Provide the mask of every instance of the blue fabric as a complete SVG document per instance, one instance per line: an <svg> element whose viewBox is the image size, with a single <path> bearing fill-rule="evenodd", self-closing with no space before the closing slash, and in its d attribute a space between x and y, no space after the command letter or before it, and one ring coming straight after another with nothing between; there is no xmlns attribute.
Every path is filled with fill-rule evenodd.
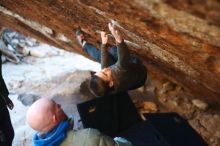
<svg viewBox="0 0 220 146"><path fill-rule="evenodd" d="M116 63L118 59L117 51L117 47L116 46L112 46L109 50L109 54L114 58L115 62Z"/></svg>
<svg viewBox="0 0 220 146"><path fill-rule="evenodd" d="M101 51L98 49L93 45L89 43L86 43L83 48L84 51L86 52L94 59L98 62L101 63ZM108 58L108 66L110 66L116 63L118 59L117 51L117 47L115 46L111 46L113 47L109 48L108 53L109 57ZM131 61L132 62L136 64L140 64L142 63L139 59L139 58L132 54L130 59Z"/></svg>
<svg viewBox="0 0 220 146"><path fill-rule="evenodd" d="M59 146L60 144L66 136L66 131L65 131L68 126L69 126L69 122L67 121L63 121L65 122L62 122L56 127L51 131L47 133L46 133L42 136L40 136L40 133L36 133L34 136L33 141L33 145L36 146Z"/></svg>
<svg viewBox="0 0 220 146"><path fill-rule="evenodd" d="M83 48L84 51L86 52L94 59L98 62L101 63L101 51L98 49L93 45L89 43L86 43ZM108 61L108 66L110 66L116 63L118 58L117 55L117 48L118 47L114 46L109 49L109 52L108 56L109 54Z"/></svg>

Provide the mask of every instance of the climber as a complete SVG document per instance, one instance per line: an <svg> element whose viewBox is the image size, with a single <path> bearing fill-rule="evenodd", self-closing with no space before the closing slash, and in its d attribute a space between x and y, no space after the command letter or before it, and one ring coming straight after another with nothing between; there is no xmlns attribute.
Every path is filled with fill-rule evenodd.
<svg viewBox="0 0 220 146"><path fill-rule="evenodd" d="M145 80L147 79L147 70L143 64L140 59L135 56L130 54L129 50L122 37L119 33L111 23L109 22L108 27L116 42L116 46L109 48L107 45L108 40L108 36L105 31L101 31L101 39L102 43L101 48L101 52L93 45L87 42L82 31L79 28L76 32L76 36L78 41L82 47L85 52L86 52L97 61L101 63L102 70L98 72L91 76L90 83L90 88L93 94L97 96L103 96L110 93L114 93L119 92L135 89L145 84Z"/></svg>

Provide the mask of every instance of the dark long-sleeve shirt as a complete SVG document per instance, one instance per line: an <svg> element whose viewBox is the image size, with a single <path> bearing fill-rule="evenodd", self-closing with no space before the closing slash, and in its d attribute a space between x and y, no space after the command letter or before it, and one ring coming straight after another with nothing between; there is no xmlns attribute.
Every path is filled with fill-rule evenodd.
<svg viewBox="0 0 220 146"><path fill-rule="evenodd" d="M3 104L5 104L5 102L4 98L8 98L8 94L9 94L8 90L2 76L2 64L1 55L1 51L0 54L0 102L1 106Z"/></svg>
<svg viewBox="0 0 220 146"><path fill-rule="evenodd" d="M121 43L116 45L117 47L117 54L118 59L116 63L110 66L108 66L108 57L109 57L106 45L101 44L101 65L102 69L108 67L110 67L112 72L112 77L114 85L114 90L115 92L119 92L128 90L135 89L143 85L144 85L145 81L147 77L147 71L145 67L142 63L138 58L131 55L128 49L126 44L123 42Z"/></svg>

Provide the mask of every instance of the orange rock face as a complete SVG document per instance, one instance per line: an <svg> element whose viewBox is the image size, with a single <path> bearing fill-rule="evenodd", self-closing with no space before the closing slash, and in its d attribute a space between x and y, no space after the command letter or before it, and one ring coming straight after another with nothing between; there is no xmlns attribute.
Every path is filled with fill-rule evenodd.
<svg viewBox="0 0 220 146"><path fill-rule="evenodd" d="M39 40L66 50L77 52L86 56L76 42L74 30L79 27L85 32L89 42L99 45L100 35L96 32L103 29L107 31L107 23L114 20L115 24L124 36L131 52L137 55L145 62L149 72L163 76L180 85L190 90L194 95L203 99L210 103L220 103L220 23L220 2L217 0L205 0L201 1L197 0L179 0L175 1L169 0L132 0L134 1L116 0L107 1L101 0L97 1L91 0L40 0L36 1L24 0L0 0L0 27L9 27L22 33L36 38Z"/></svg>

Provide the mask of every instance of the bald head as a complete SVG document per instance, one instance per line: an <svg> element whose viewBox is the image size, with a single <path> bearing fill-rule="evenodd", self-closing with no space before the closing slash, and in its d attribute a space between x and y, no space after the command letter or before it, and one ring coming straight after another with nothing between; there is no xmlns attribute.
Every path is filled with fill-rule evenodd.
<svg viewBox="0 0 220 146"><path fill-rule="evenodd" d="M67 117L66 115L61 108L60 105L56 104L53 100L45 98L41 98L32 104L28 110L28 111L26 116L27 122L31 128L37 131L44 132L46 132L50 130L62 121L67 119Z"/></svg>

